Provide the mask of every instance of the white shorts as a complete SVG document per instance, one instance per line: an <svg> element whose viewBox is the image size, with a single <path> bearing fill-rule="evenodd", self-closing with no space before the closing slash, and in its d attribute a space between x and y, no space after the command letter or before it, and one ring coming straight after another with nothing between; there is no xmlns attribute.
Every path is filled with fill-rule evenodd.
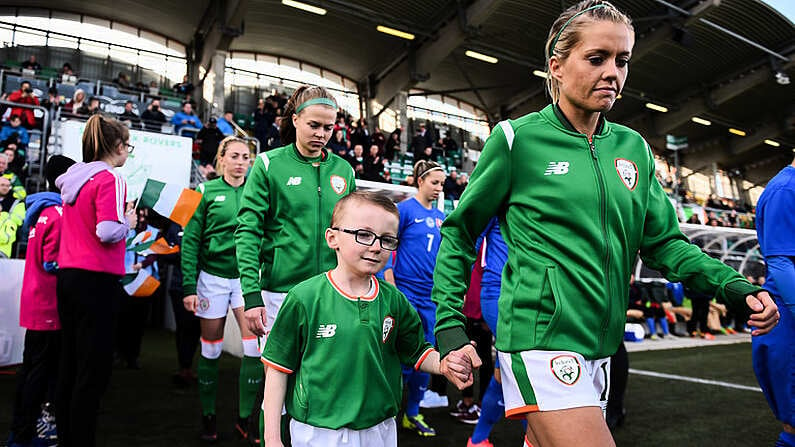
<svg viewBox="0 0 795 447"><path fill-rule="evenodd" d="M609 392L610 358L606 358L587 361L578 353L566 351L546 351L533 350L514 353L498 352L501 372L506 418L523 419L527 413L538 411L549 411L591 406L597 406L605 411Z"/></svg>
<svg viewBox="0 0 795 447"><path fill-rule="evenodd" d="M265 336L266 340L274 324L280 308L287 294L286 292L273 292L262 290L261 292L262 298L266 311Z"/></svg>
<svg viewBox="0 0 795 447"><path fill-rule="evenodd" d="M394 418L389 418L374 426L360 430L342 428L335 430L316 427L293 420L290 421L290 429L292 447L314 447L318 446L329 447L369 447L374 446L397 447L397 438L396 423Z"/></svg>
<svg viewBox="0 0 795 447"><path fill-rule="evenodd" d="M227 317L229 307L236 309L244 306L244 302L239 278L228 279L216 276L200 270L198 278L197 285L198 304L195 316L206 319L215 319Z"/></svg>

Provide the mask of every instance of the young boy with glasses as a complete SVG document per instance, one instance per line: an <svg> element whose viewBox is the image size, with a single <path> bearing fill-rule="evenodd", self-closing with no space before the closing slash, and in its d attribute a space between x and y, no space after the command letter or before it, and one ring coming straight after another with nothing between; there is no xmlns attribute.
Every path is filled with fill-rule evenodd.
<svg viewBox="0 0 795 447"><path fill-rule="evenodd" d="M294 447L317 445L332 446L397 446L396 419L402 395L401 363L435 374L440 374L439 355L425 339L419 317L404 295L391 285L374 277L398 245L398 209L390 199L381 194L357 191L341 199L334 208L331 225L325 232L326 243L336 253L337 265L334 269L306 280L290 290L281 308L263 353L263 361L267 366L264 409L265 423L265 441L268 446L280 446L280 420L283 403L292 419L290 426L291 442ZM464 382L472 383L472 375L464 356L451 358L450 369Z"/></svg>

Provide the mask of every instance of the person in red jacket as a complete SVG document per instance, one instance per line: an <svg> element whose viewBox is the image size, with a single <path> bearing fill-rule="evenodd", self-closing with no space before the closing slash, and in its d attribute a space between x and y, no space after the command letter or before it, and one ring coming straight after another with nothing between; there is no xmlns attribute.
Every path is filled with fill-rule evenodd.
<svg viewBox="0 0 795 447"><path fill-rule="evenodd" d="M20 85L20 89L11 93L8 97L8 101L23 104L36 105L36 106L40 105L38 98L34 95L33 90L29 81L22 81ZM33 109L25 108L13 108L10 115L19 115L22 119L22 124L28 129L35 127L36 121Z"/></svg>
<svg viewBox="0 0 795 447"><path fill-rule="evenodd" d="M50 191L30 195L26 199L27 212L23 226L29 228L29 232L20 304L20 326L26 328L22 368L18 371L18 383L11 429L12 445L28 445L36 433L37 419L42 411L42 404L54 401L54 388L60 351L61 328L57 310L56 283L57 260L59 249L62 208L61 192L55 185L55 179L76 162L64 156L54 155L48 162L45 169Z"/></svg>

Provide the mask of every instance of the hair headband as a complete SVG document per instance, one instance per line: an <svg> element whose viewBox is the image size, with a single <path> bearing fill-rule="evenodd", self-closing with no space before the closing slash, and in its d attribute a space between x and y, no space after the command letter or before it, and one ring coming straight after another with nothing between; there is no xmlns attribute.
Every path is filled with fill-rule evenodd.
<svg viewBox="0 0 795 447"><path fill-rule="evenodd" d="M421 178L423 177L430 172L437 170L440 171L444 171L442 170L444 169L437 165L428 169L418 176Z"/></svg>
<svg viewBox="0 0 795 447"><path fill-rule="evenodd" d="M299 113L308 106L315 105L319 104L329 106L337 110L337 105L332 99L326 98L315 98L306 101L298 106L295 111L295 115Z"/></svg>
<svg viewBox="0 0 795 447"><path fill-rule="evenodd" d="M567 20L558 32L553 40L549 50L549 57L551 58L554 53L554 49L562 33L567 26L574 20L581 15L589 11L594 10L600 8L604 8L608 6L604 4L597 4L583 10L577 13Z"/></svg>

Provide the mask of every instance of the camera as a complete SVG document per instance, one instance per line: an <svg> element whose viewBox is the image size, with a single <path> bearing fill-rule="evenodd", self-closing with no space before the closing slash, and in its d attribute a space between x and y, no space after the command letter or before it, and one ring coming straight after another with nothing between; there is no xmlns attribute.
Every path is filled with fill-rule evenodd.
<svg viewBox="0 0 795 447"><path fill-rule="evenodd" d="M28 94L29 94L33 93L33 89L29 87L25 89L24 88L24 92Z"/></svg>
<svg viewBox="0 0 795 447"><path fill-rule="evenodd" d="M159 110L159 106L156 106L154 104L151 108L152 111L155 112Z"/></svg>

